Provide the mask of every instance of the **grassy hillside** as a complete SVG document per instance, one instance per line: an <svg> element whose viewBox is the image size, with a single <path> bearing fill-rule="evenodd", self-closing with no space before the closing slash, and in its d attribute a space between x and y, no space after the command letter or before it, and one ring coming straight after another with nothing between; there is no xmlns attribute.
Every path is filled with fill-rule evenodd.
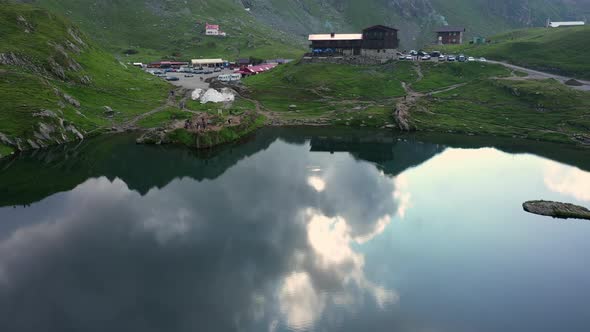
<svg viewBox="0 0 590 332"><path fill-rule="evenodd" d="M243 1L250 6L253 14L261 21L296 35L304 35L312 31L355 31L374 24L385 24L398 27L401 32L402 47L407 48L419 47L434 42L433 28L443 25L460 25L468 28L467 36L488 35L521 27L543 26L547 17L557 20L562 19L582 19L590 14L590 6L583 0L404 0L400 1L382 0L318 0L314 1L262 0Z"/></svg>
<svg viewBox="0 0 590 332"><path fill-rule="evenodd" d="M4 155L16 149L26 149L74 140L127 120L136 115L153 109L165 102L169 88L168 84L135 68L126 66L98 47L74 26L62 18L32 6L0 2L0 101L0 154ZM105 113L105 106L111 107L115 113Z"/></svg>
<svg viewBox="0 0 590 332"><path fill-rule="evenodd" d="M396 109L408 108L407 120L411 128L416 130L516 137L579 144L590 144L590 93L574 90L553 80L539 81L517 77L503 66L480 63L424 63L395 62L379 66L352 66L332 64L291 64L282 66L271 72L249 78L244 82L253 98L257 99L262 107L287 124L326 124L375 127L390 126L397 123ZM402 85L408 86L407 92Z"/></svg>
<svg viewBox="0 0 590 332"><path fill-rule="evenodd" d="M67 16L100 42L118 54L130 49L140 51L138 58L151 59L174 54L184 57L197 57L222 56L230 58L252 56L266 58L295 57L305 50L307 34L315 32L351 32L376 24L385 24L399 28L403 48L421 47L434 41L433 29L442 25L461 25L467 28L467 36L488 35L522 27L542 26L548 16L554 19L582 19L590 14L590 6L583 0L365 0L188 0L184 1L144 0L111 1L105 0L18 0L25 2L31 2ZM203 36L204 22L220 24L229 35L226 39Z"/></svg>
<svg viewBox="0 0 590 332"><path fill-rule="evenodd" d="M396 98L405 94L401 84L401 80L413 80L416 74L408 63L401 63L397 65L391 64L380 67L370 66L354 66L334 64L292 64L284 65L270 72L249 78L244 82L251 92L253 98L257 99L266 109L279 113L282 118L289 120L303 119L320 121L325 122L328 118L330 122L336 120L360 124L364 121L367 125L380 126L389 121L389 115Z"/></svg>
<svg viewBox="0 0 590 332"><path fill-rule="evenodd" d="M470 55L488 57L492 59L505 61L526 67L568 76L590 79L590 62L587 55L590 51L590 26L552 29L541 28L518 30L490 37L491 43L484 45L467 45L448 47L443 48L447 52L463 52Z"/></svg>
<svg viewBox="0 0 590 332"><path fill-rule="evenodd" d="M150 60L173 56L187 58L225 57L231 59L252 56L265 58L294 57L299 56L304 50L302 41L275 30L259 22L234 0L153 1L133 0L120 1L92 0L35 0L36 4L65 15L100 43L117 54L122 54L129 49L140 52L134 58ZM222 29L229 35L225 38L204 35L205 23L220 24Z"/></svg>

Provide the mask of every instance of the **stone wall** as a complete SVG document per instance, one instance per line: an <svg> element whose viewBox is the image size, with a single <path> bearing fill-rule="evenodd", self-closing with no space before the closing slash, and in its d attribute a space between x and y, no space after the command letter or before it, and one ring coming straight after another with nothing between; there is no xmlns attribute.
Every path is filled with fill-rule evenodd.
<svg viewBox="0 0 590 332"><path fill-rule="evenodd" d="M396 59L397 57L397 49L383 49L379 50L375 49L362 49L360 54L364 57L368 57L383 60L387 60Z"/></svg>

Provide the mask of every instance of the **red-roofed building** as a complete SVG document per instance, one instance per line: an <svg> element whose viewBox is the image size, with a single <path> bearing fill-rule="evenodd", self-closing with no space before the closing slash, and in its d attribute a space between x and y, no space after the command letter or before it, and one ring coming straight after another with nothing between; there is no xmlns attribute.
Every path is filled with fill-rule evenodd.
<svg viewBox="0 0 590 332"><path fill-rule="evenodd" d="M239 70L234 72L241 74L243 77L255 75L274 69L274 68L278 65L274 63L270 63L268 64L264 64L253 66L244 67Z"/></svg>
<svg viewBox="0 0 590 332"><path fill-rule="evenodd" d="M206 22L205 33L208 36L226 36L226 33L220 30L220 26L207 23Z"/></svg>

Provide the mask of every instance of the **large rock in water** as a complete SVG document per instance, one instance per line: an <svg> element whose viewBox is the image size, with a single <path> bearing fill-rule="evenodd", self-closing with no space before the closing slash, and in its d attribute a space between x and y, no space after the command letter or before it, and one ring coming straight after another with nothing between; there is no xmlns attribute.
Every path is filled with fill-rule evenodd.
<svg viewBox="0 0 590 332"><path fill-rule="evenodd" d="M546 216L550 216L555 218L568 219L572 218L575 219L583 219L590 220L590 210L583 207L567 203L554 202L550 201L530 201L524 203L523 206L524 210L530 213Z"/></svg>

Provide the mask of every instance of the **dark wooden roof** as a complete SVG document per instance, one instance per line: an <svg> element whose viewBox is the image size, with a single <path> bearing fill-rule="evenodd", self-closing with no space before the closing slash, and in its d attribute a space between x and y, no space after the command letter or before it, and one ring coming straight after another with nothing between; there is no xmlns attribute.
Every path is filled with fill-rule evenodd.
<svg viewBox="0 0 590 332"><path fill-rule="evenodd" d="M451 26L443 26L445 27L441 27L435 30L435 32L464 32L467 30L463 27Z"/></svg>
<svg viewBox="0 0 590 332"><path fill-rule="evenodd" d="M363 29L363 32L366 31L375 29L379 29L391 31L398 31L398 29L390 27L389 27L382 25L376 25Z"/></svg>

